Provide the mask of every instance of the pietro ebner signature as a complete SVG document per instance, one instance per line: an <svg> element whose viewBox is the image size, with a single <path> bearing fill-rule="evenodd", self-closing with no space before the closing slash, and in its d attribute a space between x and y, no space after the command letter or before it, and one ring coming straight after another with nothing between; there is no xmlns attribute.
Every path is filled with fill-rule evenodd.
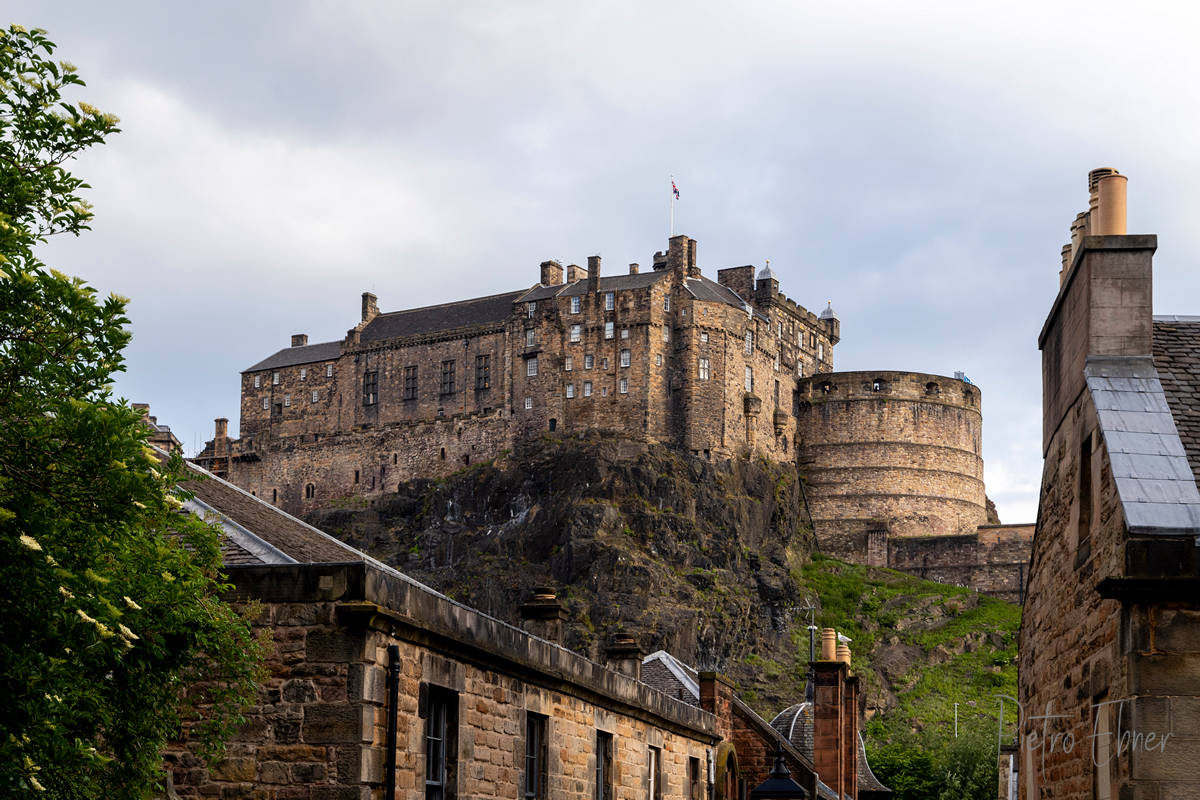
<svg viewBox="0 0 1200 800"><path fill-rule="evenodd" d="M1020 737L1019 744L1021 751L1040 754L1043 769L1047 752L1071 755L1084 738L1087 742L1093 764L1098 767L1106 765L1114 758L1129 752L1165 752L1172 733L1125 727L1125 708L1134 698L1127 697L1092 704L1092 722L1090 734L1078 738L1073 727L1059 731L1057 720L1069 720L1075 715L1054 713L1054 702L1048 700L1044 714L1027 717L1020 702L1008 695L996 695L1001 701L1000 725L1003 725L1003 707L1006 700L1016 704L1018 711L1018 730L1024 729L1024 722L1041 723L1040 730L1032 730ZM1101 729L1106 718L1113 723L1113 730ZM1111 713L1103 710L1116 706L1115 719Z"/></svg>

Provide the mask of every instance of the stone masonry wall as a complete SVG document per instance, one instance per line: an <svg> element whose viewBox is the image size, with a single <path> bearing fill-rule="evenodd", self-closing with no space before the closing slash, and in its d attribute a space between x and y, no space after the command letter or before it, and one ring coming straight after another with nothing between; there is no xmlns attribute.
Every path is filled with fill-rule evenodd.
<svg viewBox="0 0 1200 800"><path fill-rule="evenodd" d="M1027 580L1029 556L1035 525L981 525L976 533L941 536L913 537L886 537L887 561L882 565L926 579L969 587L1014 603L1022 603Z"/></svg>

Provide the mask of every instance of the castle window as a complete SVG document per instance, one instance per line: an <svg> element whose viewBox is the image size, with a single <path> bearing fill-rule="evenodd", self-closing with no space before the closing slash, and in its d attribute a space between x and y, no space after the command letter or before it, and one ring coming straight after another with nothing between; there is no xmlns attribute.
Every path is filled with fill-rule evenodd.
<svg viewBox="0 0 1200 800"><path fill-rule="evenodd" d="M753 354L753 349L754 345L753 338L753 331L747 330L745 333L745 337L744 350L745 354L749 355Z"/></svg>
<svg viewBox="0 0 1200 800"><path fill-rule="evenodd" d="M585 381L583 385L583 397L590 397L592 394L593 386L591 381Z"/></svg>
<svg viewBox="0 0 1200 800"><path fill-rule="evenodd" d="M269 410L269 398L265 396L262 400L262 406L263 410Z"/></svg>
<svg viewBox="0 0 1200 800"><path fill-rule="evenodd" d="M526 302L526 313L528 319L532 319L535 317L536 307L536 302Z"/></svg>
<svg viewBox="0 0 1200 800"><path fill-rule="evenodd" d="M826 381L821 384L821 390L823 394L828 394L832 391L834 387L830 382Z"/></svg>
<svg viewBox="0 0 1200 800"><path fill-rule="evenodd" d="M620 352L620 367L626 368L630 366L631 360L631 354L629 349L622 349Z"/></svg>
<svg viewBox="0 0 1200 800"><path fill-rule="evenodd" d="M528 377L532 377L538 375L538 359L535 357L526 360L526 373Z"/></svg>
<svg viewBox="0 0 1200 800"><path fill-rule="evenodd" d="M593 369L594 363L594 356L591 354L585 354L584 359L584 369L589 370Z"/></svg>
<svg viewBox="0 0 1200 800"><path fill-rule="evenodd" d="M817 338L815 333L810 333L810 348L815 349L817 346Z"/></svg>
<svg viewBox="0 0 1200 800"><path fill-rule="evenodd" d="M581 307L581 298L578 296L572 296L570 299L570 313L575 314L580 313Z"/></svg>
<svg viewBox="0 0 1200 800"><path fill-rule="evenodd" d="M528 410L533 408L533 402L531 397L525 397L524 400L524 408Z"/></svg>
<svg viewBox="0 0 1200 800"><path fill-rule="evenodd" d="M602 386L601 391L601 396L606 398L607 394L607 386Z"/></svg>
<svg viewBox="0 0 1200 800"><path fill-rule="evenodd" d="M378 375L377 371L364 372L362 387L363 399L362 401L364 406L376 405L378 398Z"/></svg>
<svg viewBox="0 0 1200 800"><path fill-rule="evenodd" d="M602 369L604 370L608 370L609 368L609 359L606 357L602 359Z"/></svg>
<svg viewBox="0 0 1200 800"><path fill-rule="evenodd" d="M605 324L605 330L604 339L614 339L614 323L611 321L606 321Z"/></svg>
<svg viewBox="0 0 1200 800"><path fill-rule="evenodd" d="M628 394L628 378L621 378L618 385L619 393L624 394Z"/></svg>
<svg viewBox="0 0 1200 800"><path fill-rule="evenodd" d="M333 364L331 363L326 365L326 377L333 377Z"/></svg>
<svg viewBox="0 0 1200 800"><path fill-rule="evenodd" d="M796 374L797 378L804 378L804 370L803 363L797 360L796 369Z"/></svg>
<svg viewBox="0 0 1200 800"><path fill-rule="evenodd" d="M319 401L319 391L315 390L311 392L311 402L315 403Z"/></svg>
<svg viewBox="0 0 1200 800"><path fill-rule="evenodd" d="M630 333L628 328L622 328L620 334L620 339L628 339Z"/></svg>
<svg viewBox="0 0 1200 800"><path fill-rule="evenodd" d="M441 395L453 394L456 389L455 385L456 381L456 364L455 360L443 360L441 363Z"/></svg>
<svg viewBox="0 0 1200 800"><path fill-rule="evenodd" d="M570 331L570 336L569 341L573 343L578 343L581 339L581 324L572 324Z"/></svg>
<svg viewBox="0 0 1200 800"><path fill-rule="evenodd" d="M354 474L353 481L354 484L358 484L360 480L360 470L354 470Z"/></svg>
<svg viewBox="0 0 1200 800"><path fill-rule="evenodd" d="M570 356L566 356L564 359L564 371L572 371L573 367L573 358Z"/></svg>
<svg viewBox="0 0 1200 800"><path fill-rule="evenodd" d="M527 347L533 347L536 343L536 333L535 329L531 328L525 330L525 343Z"/></svg>
<svg viewBox="0 0 1200 800"><path fill-rule="evenodd" d="M781 367L781 351L777 350L776 353L774 363L774 370L779 371Z"/></svg>
<svg viewBox="0 0 1200 800"><path fill-rule="evenodd" d="M663 310L665 312L669 312L671 309L670 298L670 294L664 295Z"/></svg>
<svg viewBox="0 0 1200 800"><path fill-rule="evenodd" d="M404 368L403 400L413 400L417 399L418 385L418 369L416 365L409 365Z"/></svg>
<svg viewBox="0 0 1200 800"><path fill-rule="evenodd" d="M818 349L818 360L824 360L824 347L823 343L818 343L817 347Z"/></svg>
<svg viewBox="0 0 1200 800"><path fill-rule="evenodd" d="M783 322L777 321L777 338L782 338L783 334L782 323Z"/></svg>
<svg viewBox="0 0 1200 800"><path fill-rule="evenodd" d="M605 310L613 310L615 305L615 292L605 292L604 302Z"/></svg>
<svg viewBox="0 0 1200 800"><path fill-rule="evenodd" d="M709 358L701 357L699 360L699 374L698 376L700 380L710 380L710 362Z"/></svg>
<svg viewBox="0 0 1200 800"><path fill-rule="evenodd" d="M300 371L300 380L302 381L306 380L307 373L307 369L305 368L301 368Z"/></svg>
<svg viewBox="0 0 1200 800"><path fill-rule="evenodd" d="M553 432L556 430L557 422L557 418L549 418L549 431ZM469 456L466 457L469 458Z"/></svg>
<svg viewBox="0 0 1200 800"><path fill-rule="evenodd" d="M272 384L277 386L280 382L280 376L278 371L272 373Z"/></svg>
<svg viewBox="0 0 1200 800"><path fill-rule="evenodd" d="M928 382L925 387L925 394L930 395L935 395L940 393L940 389L939 385L935 382Z"/></svg>
<svg viewBox="0 0 1200 800"><path fill-rule="evenodd" d="M663 354L660 353L656 354L656 366L662 366L663 361L662 359L662 355Z"/></svg>
<svg viewBox="0 0 1200 800"><path fill-rule="evenodd" d="M773 399L776 406L779 404L780 384L778 380L774 381Z"/></svg>
<svg viewBox="0 0 1200 800"><path fill-rule="evenodd" d="M709 336L707 332L700 332L700 341L703 343L707 343L709 340Z"/></svg>
<svg viewBox="0 0 1200 800"><path fill-rule="evenodd" d="M284 407L291 407L291 399L290 394L284 394Z"/></svg>
<svg viewBox="0 0 1200 800"><path fill-rule="evenodd" d="M475 369L475 386L476 390L486 390L490 388L490 355L477 355Z"/></svg>
<svg viewBox="0 0 1200 800"><path fill-rule="evenodd" d="M277 489L272 489L272 502L273 504L277 502Z"/></svg>
<svg viewBox="0 0 1200 800"><path fill-rule="evenodd" d="M884 387L883 381L879 379L875 379L872 383L872 392L879 392L883 391Z"/></svg>
<svg viewBox="0 0 1200 800"><path fill-rule="evenodd" d="M567 399L573 399L575 396L575 387L573 383L568 383L565 388L565 395Z"/></svg>
<svg viewBox="0 0 1200 800"><path fill-rule="evenodd" d="M670 340L670 328L668 325L664 325L662 331L662 339L664 343L669 342Z"/></svg>
<svg viewBox="0 0 1200 800"><path fill-rule="evenodd" d="M746 366L744 380L746 392L752 392L754 389L754 382L753 371L750 366Z"/></svg>
<svg viewBox="0 0 1200 800"><path fill-rule="evenodd" d="M305 499L313 499L315 496L315 488L314 484L310 483L305 486Z"/></svg>
<svg viewBox="0 0 1200 800"><path fill-rule="evenodd" d="M260 388L261 384L261 375L254 375L254 388Z"/></svg>

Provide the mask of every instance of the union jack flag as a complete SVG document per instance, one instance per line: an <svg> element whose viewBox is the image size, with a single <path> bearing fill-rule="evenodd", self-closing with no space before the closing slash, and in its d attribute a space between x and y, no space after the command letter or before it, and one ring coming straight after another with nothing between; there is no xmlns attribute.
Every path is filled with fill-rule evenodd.
<svg viewBox="0 0 1200 800"><path fill-rule="evenodd" d="M676 186L675 182L672 179L671 183L672 191L675 199L680 199L680 193Z"/></svg>

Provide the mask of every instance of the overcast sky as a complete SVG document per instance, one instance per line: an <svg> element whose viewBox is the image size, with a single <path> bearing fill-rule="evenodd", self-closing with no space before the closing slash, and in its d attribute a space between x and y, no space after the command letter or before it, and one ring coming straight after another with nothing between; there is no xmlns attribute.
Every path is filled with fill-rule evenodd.
<svg viewBox="0 0 1200 800"><path fill-rule="evenodd" d="M834 367L968 374L983 392L985 478L1005 523L1034 520L1040 476L1040 360L1035 340L1058 287L1059 252L1074 214L1086 207L1086 172L1113 165L1129 176L1129 231L1160 234L1155 266L1155 313L1200 313L1200 225L1196 22L1186 5L963 3L753 3L564 3L349 2L57 3L8 2L8 21L46 28L89 85L77 97L121 116L123 132L77 162L97 212L93 232L46 247L46 262L130 298L134 337L118 390L172 426L190 454L212 434L212 418L226 415L237 430L239 371L307 333L313 342L340 339L359 317L360 292L373 290L386 311L512 290L537 283L539 261L581 262L599 252L609 272L667 247L669 175L680 188L675 230L699 240L699 264L710 278L720 268L770 259L786 295L817 312L831 299L843 326Z"/></svg>

